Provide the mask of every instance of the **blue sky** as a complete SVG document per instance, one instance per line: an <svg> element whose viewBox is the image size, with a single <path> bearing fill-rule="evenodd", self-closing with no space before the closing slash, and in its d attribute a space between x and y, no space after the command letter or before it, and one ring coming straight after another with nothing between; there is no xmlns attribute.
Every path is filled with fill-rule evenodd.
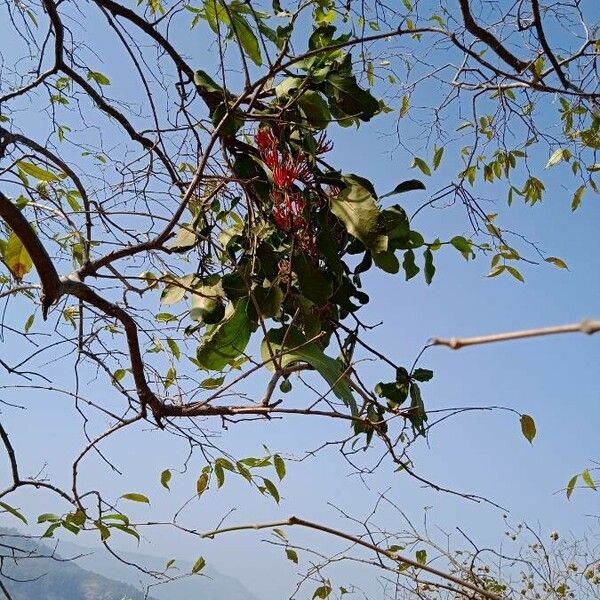
<svg viewBox="0 0 600 600"><path fill-rule="evenodd" d="M414 458L420 473L441 485L486 496L505 507L514 521L525 519L546 534L554 529L579 535L592 523L587 515L600 513L600 494L578 489L569 503L563 491L568 479L598 458L597 424L600 420L600 337L568 335L451 351L443 348L430 348L419 364L435 371L434 380L422 387L428 409L462 406L506 406L535 417L538 433L532 446L522 437L517 414L498 411L465 413L432 431L427 445L421 444ZM547 253L567 261L568 272L546 265L523 267L525 285L509 277L486 278L490 260L482 256L468 263L447 247L436 254L437 273L430 287L419 277L407 283L402 278L373 273L364 281L372 300L362 313L365 321L386 323L369 334L369 342L395 361L410 364L428 338L474 335L578 321L587 316L600 318L600 204L596 195L588 194L577 213L571 213L572 182L566 177L568 165L547 172L545 200L532 208L518 201L508 210L504 188L496 186L475 189L489 200L490 212L500 212L501 224L537 242ZM337 451L326 450L311 460L292 462L324 440L346 435L346 426L292 417L288 420L242 424L223 431L218 422L209 423L222 444L236 457L261 455L262 444L289 457L288 475L281 488L283 498L280 507L236 481L219 491L212 490L190 508L187 523L208 530L231 508L236 508L228 523L268 521L293 514L351 529L327 503L332 503L360 518L368 513L379 492L386 491L418 523L428 506L428 520L449 531L458 525L484 543L495 543L503 537L502 511L424 489L387 463L364 481L352 475ZM110 473L93 457L81 477L116 496L133 490L149 494L153 504L136 512L145 518L155 519L193 494L195 479L204 462L196 455L185 475L174 474L171 494L159 487L158 474L165 468L179 469L186 454L185 444L144 425L114 436L105 447L108 454L117 458L124 475ZM2 407L2 422L11 433L25 473L36 473L46 461L49 474L68 482L70 463L83 442L79 422L70 399L58 394L0 391L0 399L27 403L29 412ZM165 530L147 533L141 551L190 558L202 554L222 572L237 576L261 598L280 598L293 587L296 568L284 558L283 550L258 542L269 534L252 532L202 542ZM404 150L395 150L387 135L395 129L395 113L353 130L335 130L332 160L347 172L355 172L370 178L382 192L417 174L408 168L412 157ZM423 211L413 225L429 239L470 233L462 208ZM429 190L398 197L409 213L459 169L456 149L449 145L441 170L426 181ZM54 499L26 492L13 501L31 515L55 509ZM117 406L120 400L102 377L84 384L87 393ZM339 584L355 581L371 587L373 572L341 570ZM125 76L105 46L105 68L116 83ZM9 318L23 322L29 314L29 307L11 300ZM367 377L375 383L391 375L376 364L364 366ZM56 385L67 385L71 376L65 360L56 367ZM400 132L408 138L416 133L407 119L400 124ZM316 537L295 531L291 539L317 543ZM391 528L401 526L385 510L381 520ZM540 170L549 157L542 152L534 158ZM319 548L334 549L335 542L318 540ZM552 129L555 112L541 120ZM95 544L94 534L79 542ZM189 54L194 54L194 43L187 38Z"/></svg>

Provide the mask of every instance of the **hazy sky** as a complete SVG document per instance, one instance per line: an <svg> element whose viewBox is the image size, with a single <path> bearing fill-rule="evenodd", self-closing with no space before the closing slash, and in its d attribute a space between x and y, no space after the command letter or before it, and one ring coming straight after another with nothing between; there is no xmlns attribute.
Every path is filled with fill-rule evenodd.
<svg viewBox="0 0 600 600"><path fill-rule="evenodd" d="M428 409L462 406L488 407L502 405L533 416L539 433L531 446L522 436L516 414L498 411L465 413L436 428L413 456L420 474L444 486L484 495L506 508L512 520L526 519L545 535L552 530L581 534L600 511L600 494L581 489L567 502L563 489L571 476L599 458L598 427L600 420L600 336L567 335L460 350L430 349L419 364L435 371L434 380L422 387ZM504 187L477 188L489 202L489 212L500 212L500 226L517 231L569 265L568 272L548 265L522 266L525 285L509 277L486 278L490 260L482 255L468 264L449 247L435 253L437 273L430 287L419 276L410 282L377 271L364 280L372 302L361 312L364 321L386 323L369 334L369 342L395 361L409 365L430 336L467 336L577 321L587 316L600 318L600 201L590 193L575 214L569 209L573 190L566 165L547 173L545 201L531 208L518 201L508 210ZM365 482L353 475L336 450L327 450L301 463L289 462L280 506L236 480L217 493L214 489L189 508L187 524L210 530L229 509L237 509L227 523L268 521L293 514L350 529L329 502L358 517L364 517L383 490L419 523L427 506L429 521L451 532L458 525L479 541L493 544L503 537L502 511L423 489L404 474L395 473L388 461ZM185 475L174 474L171 494L160 487L157 477L164 468L180 469L186 454L185 444L146 425L115 435L104 448L124 474L111 473L93 457L81 479L116 495L135 490L149 495L153 505L134 511L145 518L156 519L193 494L195 480L203 464L199 455L193 458ZM1 420L13 437L25 474L35 474L47 461L47 472L60 481L68 481L71 460L83 443L80 424L70 399L56 393L0 390L0 400L27 404L29 412L2 406ZM251 532L203 542L166 530L148 532L141 551L192 558L202 554L220 570L240 578L260 598L276 600L292 589L297 568L286 560L282 550L260 542L269 532ZM333 130L335 148L330 159L345 171L359 173L372 180L381 193L418 173L409 169L409 152L394 149L395 113L354 130ZM237 457L262 455L262 444L296 459L325 440L340 438L348 432L345 425L290 416L289 420L240 424L224 431L217 420L206 425L221 437L219 444ZM462 207L423 211L412 225L430 239L470 233ZM429 190L398 197L409 213L460 168L456 152L449 146L441 170L432 178L424 178ZM29 515L57 509L56 500L29 492L14 499ZM114 405L121 401L104 377L84 383L85 393ZM106 40L98 40L107 73L116 85L123 74ZM345 571L339 585L355 581L375 588L373 571ZM57 386L68 385L72 377L68 359L51 364ZM26 320L31 308L13 300L7 306L12 321ZM188 32L183 42L199 67L207 68L207 62ZM374 383L391 375L377 363L363 366L367 378ZM391 529L403 527L391 513L384 512L381 521ZM400 137L410 139L414 126L407 119L400 124ZM316 537L290 531L292 539L316 543ZM42 126L44 117L32 114L28 127ZM82 534L79 544L95 544L95 534ZM37 368L45 369L44 362L59 357L50 353L38 359ZM555 127L555 112L547 115L547 127ZM333 549L331 542L321 540L319 548ZM537 164L543 167L548 157L540 156Z"/></svg>

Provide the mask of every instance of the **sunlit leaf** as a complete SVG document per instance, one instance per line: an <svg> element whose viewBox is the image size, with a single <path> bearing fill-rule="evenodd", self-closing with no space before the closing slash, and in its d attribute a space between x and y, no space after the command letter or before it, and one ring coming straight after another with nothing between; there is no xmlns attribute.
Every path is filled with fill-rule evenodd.
<svg viewBox="0 0 600 600"><path fill-rule="evenodd" d="M0 508L7 512L24 523L24 524L28 524L27 520L20 511L8 504L4 502L0 501Z"/></svg>
<svg viewBox="0 0 600 600"><path fill-rule="evenodd" d="M205 559L203 557L199 557L195 562L192 568L191 573L195 574L199 573L205 567L206 563Z"/></svg>
<svg viewBox="0 0 600 600"><path fill-rule="evenodd" d="M566 495L569 500L575 488L579 475L574 475L569 481L566 488Z"/></svg>
<svg viewBox="0 0 600 600"><path fill-rule="evenodd" d="M168 469L162 471L160 478L161 485L167 489L170 489L169 484L170 481L172 477L172 472Z"/></svg>
<svg viewBox="0 0 600 600"><path fill-rule="evenodd" d="M202 473L199 477L196 484L196 492L198 496L201 496L206 489L208 484L209 478L208 474L206 473Z"/></svg>
<svg viewBox="0 0 600 600"><path fill-rule="evenodd" d="M585 483L587 486L595 491L597 490L597 487L588 469L585 469L582 473L582 478Z"/></svg>
<svg viewBox="0 0 600 600"><path fill-rule="evenodd" d="M536 426L534 421L532 417L526 414L522 414L520 418L521 429L524 436L531 444L536 435Z"/></svg>
<svg viewBox="0 0 600 600"><path fill-rule="evenodd" d="M273 462L275 467L276 472L280 480L284 478L286 474L286 469L285 462L280 455L276 454L273 458Z"/></svg>
<svg viewBox="0 0 600 600"><path fill-rule="evenodd" d="M18 236L13 232L11 232L3 249L3 257L4 261L17 281L21 281L26 274L30 272L33 266L32 260L28 252Z"/></svg>
<svg viewBox="0 0 600 600"><path fill-rule="evenodd" d="M150 502L148 498L145 495L137 493L129 493L122 495L120 498L140 503L145 503L149 504Z"/></svg>

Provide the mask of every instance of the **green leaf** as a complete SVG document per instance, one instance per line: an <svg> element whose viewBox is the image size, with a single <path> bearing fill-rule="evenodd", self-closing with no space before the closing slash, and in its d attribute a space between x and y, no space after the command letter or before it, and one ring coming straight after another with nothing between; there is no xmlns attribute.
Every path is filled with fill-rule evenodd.
<svg viewBox="0 0 600 600"><path fill-rule="evenodd" d="M81 206L78 201L78 198L81 198L81 194L76 190L71 190L67 192L66 197L67 201L73 212L77 212L81 211Z"/></svg>
<svg viewBox="0 0 600 600"><path fill-rule="evenodd" d="M431 170L427 163L422 159L418 157L415 157L411 166L411 168L418 168L427 176L431 176Z"/></svg>
<svg viewBox="0 0 600 600"><path fill-rule="evenodd" d="M414 428L420 435L425 435L425 423L428 419L420 391L420 387L414 382L410 384L411 412L409 413L409 417Z"/></svg>
<svg viewBox="0 0 600 600"><path fill-rule="evenodd" d="M196 70L194 76L194 82L199 89L203 92L224 94L223 88L212 79L205 71L201 70Z"/></svg>
<svg viewBox="0 0 600 600"><path fill-rule="evenodd" d="M220 388L223 384L225 377L221 376L222 377L211 378L207 378L200 382L200 387L203 389L212 390Z"/></svg>
<svg viewBox="0 0 600 600"><path fill-rule="evenodd" d="M192 295L192 308L190 312L190 319L202 322L211 325L221 322L225 315L225 305L223 301L224 291L220 280L214 283L201 286L196 289Z"/></svg>
<svg viewBox="0 0 600 600"><path fill-rule="evenodd" d="M572 203L571 206L572 211L574 211L578 208L581 203L584 194L586 190L586 189L585 185L581 185L576 191L573 197Z"/></svg>
<svg viewBox="0 0 600 600"><path fill-rule="evenodd" d="M372 61L367 62L367 68L366 72L367 74L367 78L370 88L374 85L375 81L374 76L374 69Z"/></svg>
<svg viewBox="0 0 600 600"><path fill-rule="evenodd" d="M49 513L44 513L40 515L39 515L37 519L37 523L40 524L46 522L55 523L60 521L60 519L57 514Z"/></svg>
<svg viewBox="0 0 600 600"><path fill-rule="evenodd" d="M574 475L569 481L567 485L566 491L566 495L569 500L575 488L579 475Z"/></svg>
<svg viewBox="0 0 600 600"><path fill-rule="evenodd" d="M222 299L217 297L201 297L194 295L192 298L192 308L190 312L190 319L209 325L215 325L221 322L225 316L226 310L226 306Z"/></svg>
<svg viewBox="0 0 600 600"><path fill-rule="evenodd" d="M31 176L40 181L47 182L55 182L61 179L53 173L34 164L26 161L21 160L17 162L17 167L25 173Z"/></svg>
<svg viewBox="0 0 600 600"><path fill-rule="evenodd" d="M42 536L42 538L49 538L53 537L53 534L55 530L61 526L61 522L59 521L60 522L55 522L50 525L46 530Z"/></svg>
<svg viewBox="0 0 600 600"><path fill-rule="evenodd" d="M24 329L25 333L28 333L33 325L35 318L35 314L31 314L28 318L25 324Z"/></svg>
<svg viewBox="0 0 600 600"><path fill-rule="evenodd" d="M416 561L420 564L424 565L427 561L427 554L426 550L422 549L423 550L417 550L416 553Z"/></svg>
<svg viewBox="0 0 600 600"><path fill-rule="evenodd" d="M127 516L120 513L110 513L112 514L108 514L102 515L102 519L105 520L114 520L119 521L128 526L130 522L128 517Z"/></svg>
<svg viewBox="0 0 600 600"><path fill-rule="evenodd" d="M11 232L5 245L2 252L4 261L11 272L17 281L21 281L26 274L29 273L33 266L33 262L28 252L18 236L13 232Z"/></svg>
<svg viewBox="0 0 600 600"><path fill-rule="evenodd" d="M206 563L205 559L203 557L199 557L195 562L192 568L191 573L195 574L199 573L205 567Z"/></svg>
<svg viewBox="0 0 600 600"><path fill-rule="evenodd" d="M421 382L425 382L430 381L433 377L433 370L418 368L413 371L411 378L415 380Z"/></svg>
<svg viewBox="0 0 600 600"><path fill-rule="evenodd" d="M196 233L194 230L192 225L188 223L182 223L178 230L173 242L169 247L170 250L176 252L184 252L193 248L199 241Z"/></svg>
<svg viewBox="0 0 600 600"><path fill-rule="evenodd" d="M103 524L97 521L96 526L97 528L100 532L100 537L101 541L105 541L106 540L110 537L111 533L108 527L107 527Z"/></svg>
<svg viewBox="0 0 600 600"><path fill-rule="evenodd" d="M312 598L313 600L316 598L325 599L329 597L331 593L332 589L331 586L327 585L323 585L319 587L318 587L315 591Z"/></svg>
<svg viewBox="0 0 600 600"><path fill-rule="evenodd" d="M383 198L397 194L404 193L409 191L420 190L425 190L426 188L425 184L418 180L414 179L410 179L402 182L396 186L393 190L381 196Z"/></svg>
<svg viewBox="0 0 600 600"><path fill-rule="evenodd" d="M461 236L454 236L450 241L451 245L464 255L470 255L472 246L472 242Z"/></svg>
<svg viewBox="0 0 600 600"><path fill-rule="evenodd" d="M199 477L196 483L196 492L198 496L201 496L206 489L208 485L209 478L207 473L202 473Z"/></svg>
<svg viewBox="0 0 600 600"><path fill-rule="evenodd" d="M402 265L405 272L406 281L408 281L419 273L420 269L415 262L415 256L413 250L408 250L404 253L404 257Z"/></svg>
<svg viewBox="0 0 600 600"><path fill-rule="evenodd" d="M331 121L331 114L327 104L323 97L316 91L308 90L303 93L298 100L298 104L306 116L308 123L318 129L323 129L327 127Z"/></svg>
<svg viewBox="0 0 600 600"><path fill-rule="evenodd" d="M402 102L400 110L400 115L399 113L400 118L403 118L408 114L410 106L410 96L406 95L404 96L403 97Z"/></svg>
<svg viewBox="0 0 600 600"><path fill-rule="evenodd" d="M164 305L172 305L181 301L185 296L187 290L190 286L193 280L193 275L188 275L180 278L170 277L168 281L172 281L172 283L167 283L161 294L160 303Z"/></svg>
<svg viewBox="0 0 600 600"><path fill-rule="evenodd" d="M88 81L92 80L102 86L110 85L110 79L102 73L94 71L88 71L87 76Z"/></svg>
<svg viewBox="0 0 600 600"><path fill-rule="evenodd" d="M593 479L590 474L588 469L585 469L582 473L582 478L585 483L587 486L595 491L597 491L597 487Z"/></svg>
<svg viewBox="0 0 600 600"><path fill-rule="evenodd" d="M380 213L373 195L367 188L353 181L346 179L347 186L343 189L339 195L331 199L331 210L344 224L347 231L375 253L387 250L387 237L379 233L379 217Z"/></svg>
<svg viewBox="0 0 600 600"><path fill-rule="evenodd" d="M531 444L536 435L536 426L534 421L532 417L526 414L522 414L520 418L521 429L524 436Z"/></svg>
<svg viewBox="0 0 600 600"><path fill-rule="evenodd" d="M140 503L145 503L150 504L149 500L145 495L137 493L129 493L122 495L120 498Z"/></svg>
<svg viewBox="0 0 600 600"><path fill-rule="evenodd" d="M117 382L121 381L126 375L127 371L124 369L118 369L113 373L113 377L116 382Z"/></svg>
<svg viewBox="0 0 600 600"><path fill-rule="evenodd" d="M287 548L286 549L286 555L289 560L296 564L298 564L299 561L297 553L293 549Z"/></svg>
<svg viewBox="0 0 600 600"><path fill-rule="evenodd" d="M197 351L197 360L200 367L209 370L221 371L243 353L249 341L253 328L247 314L248 300L243 300L238 302L230 313L204 337Z"/></svg>
<svg viewBox="0 0 600 600"><path fill-rule="evenodd" d="M393 251L387 251L385 252L372 254L372 259L376 266L386 272L392 274L398 273L400 266L399 260L396 256Z"/></svg>
<svg viewBox="0 0 600 600"><path fill-rule="evenodd" d="M164 382L164 386L165 390L175 383L177 376L176 369L172 366L170 366L165 377Z"/></svg>
<svg viewBox="0 0 600 600"><path fill-rule="evenodd" d="M303 253L297 256L293 260L293 269L297 275L300 289L302 293L305 297L319 305L324 304L331 296L333 292L333 278L331 277L311 259Z"/></svg>
<svg viewBox="0 0 600 600"><path fill-rule="evenodd" d="M522 275L516 268L509 265L504 265L506 266L506 270L516 279L521 282L524 283L524 279Z"/></svg>
<svg viewBox="0 0 600 600"><path fill-rule="evenodd" d="M559 148L552 154L546 165L546 168L550 168L563 161L567 161L572 157L571 152L567 149L563 149Z"/></svg>
<svg viewBox="0 0 600 600"><path fill-rule="evenodd" d="M181 353L178 345L176 341L168 336L167 341L167 343L174 357L178 360L180 359L181 355Z"/></svg>
<svg viewBox="0 0 600 600"><path fill-rule="evenodd" d="M215 465L218 465L229 471L233 472L237 471L236 470L233 464L227 459L223 457L220 457L215 461Z"/></svg>
<svg viewBox="0 0 600 600"><path fill-rule="evenodd" d="M281 353L279 360L282 368L300 362L309 363L325 380L330 386L334 394L350 407L353 414L357 413L356 404L350 388L347 382L343 377L343 373L341 365L338 361L324 354L323 350L317 342L309 342L297 328L291 327L271 330L268 332L269 345L263 339L261 346L261 354L264 361L269 359L269 346L277 353ZM272 361L268 366L273 369ZM285 346L282 345L285 339Z"/></svg>
<svg viewBox="0 0 600 600"><path fill-rule="evenodd" d="M427 248L424 253L425 262L424 269L425 280L428 285L431 284L433 278L435 274L436 269L433 263L433 254L431 249Z"/></svg>
<svg viewBox="0 0 600 600"><path fill-rule="evenodd" d="M265 318L279 317L281 310L281 306L284 298L284 294L279 285L271 284L266 287L262 286L256 287L253 291L255 299L260 311L261 316ZM254 302L248 306L251 311L255 311Z"/></svg>
<svg viewBox="0 0 600 600"><path fill-rule="evenodd" d="M288 77L279 83L275 88L275 94L278 99L286 99L290 96L292 92L298 89L302 84L304 80L303 78L290 76L292 77Z"/></svg>
<svg viewBox="0 0 600 600"><path fill-rule="evenodd" d="M339 71L333 71L328 74L325 86L325 92L329 99L332 113L342 119L344 117L353 119L357 118L364 121L368 121L381 110L379 103L369 91L363 89L357 85L356 78L350 71L345 71L343 65ZM346 60L351 60L351 56L349 53Z"/></svg>
<svg viewBox="0 0 600 600"><path fill-rule="evenodd" d="M165 488L169 490L170 490L169 483L172 477L172 472L168 469L162 471L160 478L161 485Z"/></svg>
<svg viewBox="0 0 600 600"><path fill-rule="evenodd" d="M567 269L568 271L568 267L567 265L562 259L555 257L547 257L544 261L550 263L562 269Z"/></svg>
<svg viewBox="0 0 600 600"><path fill-rule="evenodd" d="M243 50L248 57L258 66L262 66L262 58L259 43L256 36L249 25L245 18L237 12L231 11L231 26L234 31Z"/></svg>
<svg viewBox="0 0 600 600"><path fill-rule="evenodd" d="M221 464L215 463L214 467L214 471L217 481L217 488L221 488L224 483L225 479L225 475L224 470Z"/></svg>
<svg viewBox="0 0 600 600"><path fill-rule="evenodd" d="M76 535L80 532L80 528L66 520L63 520L61 523L62 527L66 529L75 535Z"/></svg>
<svg viewBox="0 0 600 600"><path fill-rule="evenodd" d="M432 164L433 164L434 170L437 170L440 165L444 152L444 146L437 148L434 153Z"/></svg>
<svg viewBox="0 0 600 600"><path fill-rule="evenodd" d="M23 516L21 512L7 503L0 501L0 508L7 512L27 525L28 523L27 519Z"/></svg>
<svg viewBox="0 0 600 600"><path fill-rule="evenodd" d="M269 494L273 497L275 501L279 504L280 500L280 496L279 492L276 487L271 480L270 480L266 478L262 478L263 482L264 485Z"/></svg>
<svg viewBox="0 0 600 600"><path fill-rule="evenodd" d="M285 463L279 454L275 454L273 458L274 467L279 478L281 481L285 477L286 473L286 468Z"/></svg>
<svg viewBox="0 0 600 600"><path fill-rule="evenodd" d="M487 277L495 277L501 274L506 269L506 265L497 265L492 268L492 269L487 275Z"/></svg>
<svg viewBox="0 0 600 600"><path fill-rule="evenodd" d="M78 508L74 513L67 514L66 520L73 523L79 527L82 527L85 523L87 519L86 512Z"/></svg>

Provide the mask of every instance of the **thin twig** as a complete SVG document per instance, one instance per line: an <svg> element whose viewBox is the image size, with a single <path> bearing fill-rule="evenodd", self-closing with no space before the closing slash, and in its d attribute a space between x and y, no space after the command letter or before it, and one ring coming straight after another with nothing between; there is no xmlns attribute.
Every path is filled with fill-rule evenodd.
<svg viewBox="0 0 600 600"><path fill-rule="evenodd" d="M489 336L479 336L468 338L451 338L447 339L439 338L434 338L429 342L428 346L446 346L454 350L467 346L479 345L541 336L552 335L567 333L583 333L591 335L600 331L600 320L584 319L579 323L539 328L488 335Z"/></svg>

